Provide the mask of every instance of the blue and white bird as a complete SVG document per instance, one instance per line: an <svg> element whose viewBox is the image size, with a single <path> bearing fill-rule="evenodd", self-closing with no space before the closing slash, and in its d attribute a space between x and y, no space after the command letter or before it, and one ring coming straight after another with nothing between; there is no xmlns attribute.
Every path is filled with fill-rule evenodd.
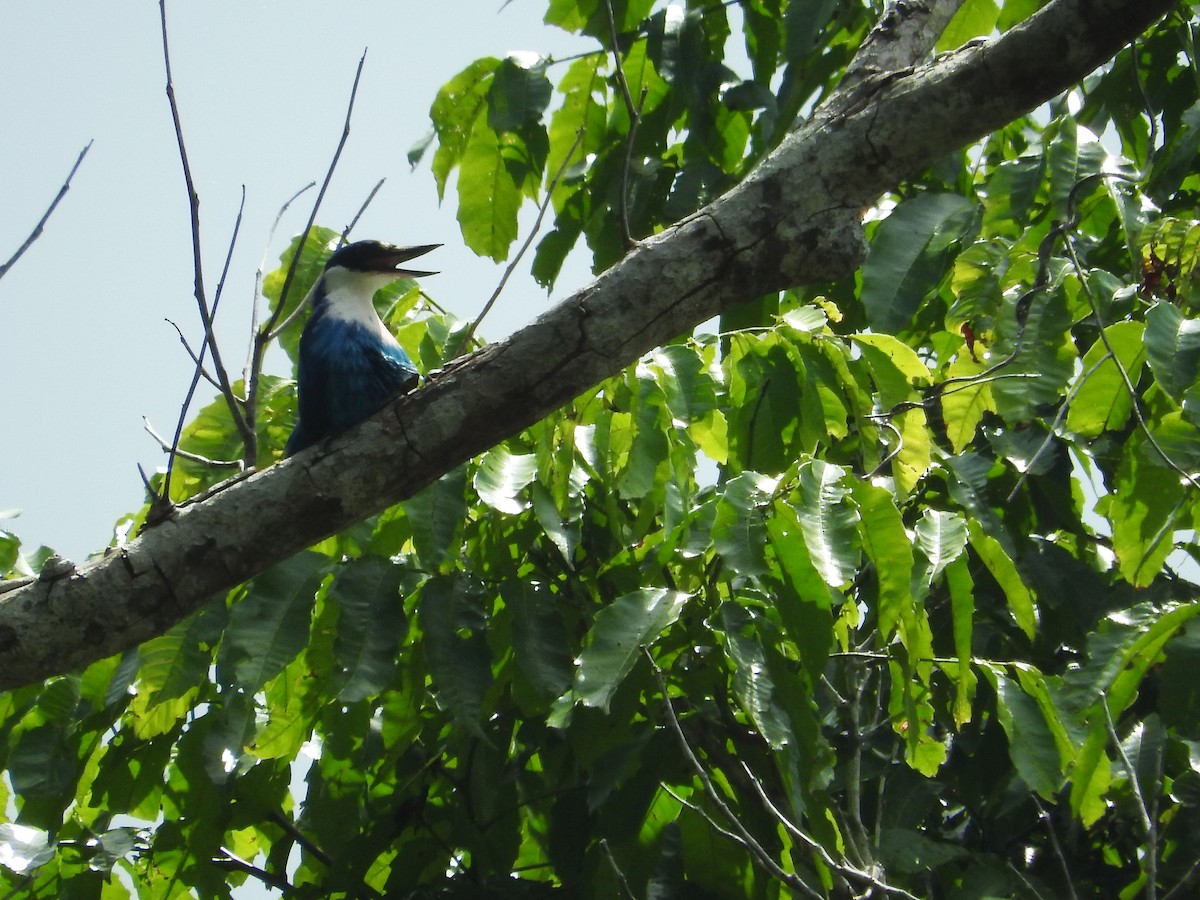
<svg viewBox="0 0 1200 900"><path fill-rule="evenodd" d="M412 390L418 383L418 369L379 317L372 300L377 291L396 280L436 273L400 268L400 264L435 249L439 244L401 247L375 241L359 241L334 251L308 296L313 308L300 340L297 382L299 418L282 454L287 457L327 437L339 433L369 417L395 395Z"/></svg>

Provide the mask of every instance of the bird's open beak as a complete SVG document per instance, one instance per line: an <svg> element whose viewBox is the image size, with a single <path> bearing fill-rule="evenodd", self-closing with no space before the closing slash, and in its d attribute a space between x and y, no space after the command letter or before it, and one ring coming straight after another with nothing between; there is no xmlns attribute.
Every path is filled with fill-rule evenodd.
<svg viewBox="0 0 1200 900"><path fill-rule="evenodd" d="M401 264L415 258L423 255L441 246L440 244L403 247L389 246L381 253L377 261L379 271L394 272L397 277L417 277L433 275L438 272L403 268Z"/></svg>

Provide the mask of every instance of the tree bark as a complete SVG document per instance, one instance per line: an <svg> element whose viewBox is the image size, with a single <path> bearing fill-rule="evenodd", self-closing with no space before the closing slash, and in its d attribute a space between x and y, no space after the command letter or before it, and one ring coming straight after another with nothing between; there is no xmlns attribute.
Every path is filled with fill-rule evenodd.
<svg viewBox="0 0 1200 900"><path fill-rule="evenodd" d="M232 484L207 499L178 508L169 518L91 566L0 594L0 690L85 666L162 633L210 599L317 541L409 497L461 463L529 426L662 343L681 335L728 307L784 288L841 277L860 265L865 252L859 213L905 176L1022 115L1082 79L1175 5L1174 0L1057 0L995 41L965 48L913 69L958 3L953 0L901 0L882 20L841 90L734 189L694 215L637 246L625 259L512 337L487 347L344 435Z"/></svg>

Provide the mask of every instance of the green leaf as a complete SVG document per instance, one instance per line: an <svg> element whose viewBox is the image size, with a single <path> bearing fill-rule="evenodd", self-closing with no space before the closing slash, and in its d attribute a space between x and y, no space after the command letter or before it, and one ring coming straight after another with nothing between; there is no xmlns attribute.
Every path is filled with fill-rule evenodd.
<svg viewBox="0 0 1200 900"><path fill-rule="evenodd" d="M507 581L500 587L505 606L513 611L512 639L515 659L534 689L544 700L549 701L559 696L570 687L574 676L574 662L559 606L560 598L546 587L529 583Z"/></svg>
<svg viewBox="0 0 1200 900"><path fill-rule="evenodd" d="M456 75L441 88L430 110L430 117L437 133L439 145L434 157L432 169L436 180L439 198L444 198L445 186L450 173L462 160L475 129L476 120L487 107L487 98L496 69L500 67L501 59L486 57L477 60Z"/></svg>
<svg viewBox="0 0 1200 900"><path fill-rule="evenodd" d="M1186 624L1183 633L1174 637L1165 647L1166 659L1158 673L1160 689L1158 708L1164 724L1174 729L1183 738L1194 741L1200 739L1200 679L1195 678L1195 673L1200 671L1200 630L1194 620Z"/></svg>
<svg viewBox="0 0 1200 900"><path fill-rule="evenodd" d="M812 562L828 585L835 588L845 586L859 569L859 549L856 539L857 510L847 499L849 488L846 484L846 469L818 460L801 465L799 472L799 519Z"/></svg>
<svg viewBox="0 0 1200 900"><path fill-rule="evenodd" d="M960 556L967 544L968 534L967 524L960 515L951 512L926 508L915 527L917 544L925 556L928 562L922 577L925 584L930 585L948 564Z"/></svg>
<svg viewBox="0 0 1200 900"><path fill-rule="evenodd" d="M1173 526L1185 490L1174 471L1146 459L1145 454L1154 452L1137 440L1124 454L1112 485L1112 492L1099 500L1096 509L1108 519L1112 530L1112 545L1123 577L1136 587L1145 587L1155 579L1174 545Z"/></svg>
<svg viewBox="0 0 1200 900"><path fill-rule="evenodd" d="M753 722L755 727L773 750L777 751L796 742L796 737L784 704L780 700L774 679L763 648L756 636L752 620L745 610L733 603L725 603L721 609L722 628L726 637L726 650L735 665L733 687L739 703Z"/></svg>
<svg viewBox="0 0 1200 900"><path fill-rule="evenodd" d="M1185 393L1196 381L1200 363L1200 320L1185 318L1180 310L1171 303L1161 302L1156 304L1146 313L1145 344L1147 359L1157 383L1178 403L1182 403Z"/></svg>
<svg viewBox="0 0 1200 900"><path fill-rule="evenodd" d="M727 483L718 503L712 534L714 546L725 562L733 571L748 575L766 574L767 570L763 554L766 536L762 505L774 487L774 481L756 473L746 472L732 479Z"/></svg>
<svg viewBox="0 0 1200 900"><path fill-rule="evenodd" d="M223 684L235 684L249 691L256 691L281 671L308 643L310 620L316 593L327 572L328 558L309 550L275 566L248 583L246 595L234 605L217 659L217 676Z"/></svg>
<svg viewBox="0 0 1200 900"><path fill-rule="evenodd" d="M675 419L685 424L702 418L717 406L715 384L705 361L696 347L682 344L672 344L658 349L651 356L651 370L666 399L667 408Z"/></svg>
<svg viewBox="0 0 1200 900"><path fill-rule="evenodd" d="M996 539L984 532L983 527L974 519L968 523L969 540L972 548L1004 592L1015 621L1028 638L1033 639L1036 629L1037 619L1033 596L1013 561Z"/></svg>
<svg viewBox="0 0 1200 900"><path fill-rule="evenodd" d="M773 506L773 514L766 523L772 549L782 572L775 604L788 635L796 645L803 663L815 682L823 672L828 654L834 643L832 610L843 598L827 584L817 570L805 541L803 528L794 507L778 499Z"/></svg>
<svg viewBox="0 0 1200 900"><path fill-rule="evenodd" d="M427 571L443 571L456 565L459 560L455 549L460 543L461 533L468 514L466 491L467 470L465 466L461 466L448 473L404 502L405 517L420 561ZM396 552L398 546L387 553Z"/></svg>
<svg viewBox="0 0 1200 900"><path fill-rule="evenodd" d="M464 240L469 248L479 255L501 262L507 258L510 246L518 234L517 213L521 204L523 175L516 179L509 167L506 151L509 139L502 140L481 118L476 123L461 159L457 187L459 199L457 217Z"/></svg>
<svg viewBox="0 0 1200 900"><path fill-rule="evenodd" d="M890 640L898 622L913 612L914 600L911 586L914 562L912 541L906 530L894 496L886 489L861 481L853 486L853 496L859 510L858 528L864 549L873 566L878 582L879 599L877 613L879 631L884 641Z"/></svg>
<svg viewBox="0 0 1200 900"><path fill-rule="evenodd" d="M1082 359L1082 367L1087 379L1076 393L1068 411L1067 422L1068 428L1086 438L1095 438L1105 430L1116 431L1124 427L1132 411L1132 401L1125 383L1103 340L1098 338ZM1105 329L1105 335L1120 364L1135 385L1139 382L1146 351L1143 341L1145 326L1139 322L1128 321L1112 324Z"/></svg>
<svg viewBox="0 0 1200 900"><path fill-rule="evenodd" d="M989 36L996 26L1000 11L995 0L966 0L946 27L938 41L937 48L941 51L954 50L973 38Z"/></svg>
<svg viewBox="0 0 1200 900"><path fill-rule="evenodd" d="M975 606L974 583L965 556L960 556L948 565L945 570L947 585L950 593L953 636L958 666L953 675L955 686L954 715L955 724L960 727L970 721L972 716L972 704L976 681L972 666L972 644Z"/></svg>
<svg viewBox="0 0 1200 900"><path fill-rule="evenodd" d="M665 629L676 621L689 594L660 588L644 588L622 596L596 614L577 662L573 691L579 702L586 706L600 708L607 711L614 692L629 673L644 647L652 644Z"/></svg>
<svg viewBox="0 0 1200 900"><path fill-rule="evenodd" d="M1004 370L1004 377L990 383L998 413L1010 424L1037 419L1041 406L1058 402L1075 371L1078 353L1070 332L1071 318L1061 293L1045 290L1034 297L1029 304L1023 331L1018 327L1014 302L998 321L996 339L992 349L992 356L1002 360L1016 348L1017 356Z"/></svg>
<svg viewBox="0 0 1200 900"><path fill-rule="evenodd" d="M862 272L862 302L872 329L883 332L898 332L910 323L928 296L936 291L947 271L955 247L968 238L975 225L977 207L959 195L939 193L924 193L902 203L880 224Z"/></svg>
<svg viewBox="0 0 1200 900"><path fill-rule="evenodd" d="M516 131L539 123L552 95L552 87L545 75L546 63L539 58L531 62L522 56L513 55L506 58L495 71L487 95L489 127L495 132Z"/></svg>
<svg viewBox="0 0 1200 900"><path fill-rule="evenodd" d="M529 507L529 501L518 497L537 475L537 459L535 454L514 454L502 445L489 450L482 459L474 479L474 486L481 500L493 509L512 514L519 513Z"/></svg>
<svg viewBox="0 0 1200 900"><path fill-rule="evenodd" d="M724 362L726 368L732 405L728 413L731 458L737 461L739 468L775 474L786 470L799 453L794 445L799 433L799 413L802 399L798 379L802 366L774 334L762 340L739 334L731 341L731 349Z"/></svg>
<svg viewBox="0 0 1200 900"><path fill-rule="evenodd" d="M434 576L421 587L418 602L418 619L424 635L424 650L439 705L450 713L457 724L476 732L482 719L483 698L492 681L491 656L486 637L489 614L485 594L479 585L467 576Z"/></svg>
<svg viewBox="0 0 1200 900"><path fill-rule="evenodd" d="M928 383L931 378L928 368L912 348L891 335L860 333L851 336L853 341L861 350L870 367L872 376L878 387L883 404L889 407L904 400L912 399L915 394L914 389L918 383Z"/></svg>
<svg viewBox="0 0 1200 900"><path fill-rule="evenodd" d="M981 668L997 695L997 716L1008 739L1008 752L1016 771L1029 787L1047 800L1052 800L1061 788L1063 780L1063 772L1057 745L1038 704L997 667L988 665Z"/></svg>
<svg viewBox="0 0 1200 900"><path fill-rule="evenodd" d="M954 453L959 454L973 441L978 427L986 413L995 411L995 404L988 382L979 383L963 382L954 384L940 393L943 419L947 435ZM957 354L945 373L947 379L977 376L987 369L987 363L975 360L965 349Z"/></svg>
<svg viewBox="0 0 1200 900"><path fill-rule="evenodd" d="M381 692L391 681L400 644L407 627L401 591L406 572L402 567L380 557L365 557L350 562L336 572L326 596L341 609L333 651L339 670L335 689L339 700L351 703Z"/></svg>

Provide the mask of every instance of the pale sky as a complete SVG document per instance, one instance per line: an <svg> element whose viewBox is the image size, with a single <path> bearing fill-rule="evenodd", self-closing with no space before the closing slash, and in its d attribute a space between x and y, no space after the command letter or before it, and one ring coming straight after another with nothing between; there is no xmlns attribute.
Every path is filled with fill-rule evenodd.
<svg viewBox="0 0 1200 900"><path fill-rule="evenodd" d="M107 545L114 522L144 499L136 463L151 471L166 459L142 428L142 416L169 435L191 375L191 363L165 319L173 319L199 346L187 206L166 96L157 2L0 2L0 261L17 249L54 196L83 145L95 143L42 236L0 283L0 510L21 509L19 518L0 521L0 528L18 533L27 551L43 543L76 560ZM349 141L317 222L341 229L380 177L388 181L354 234L398 243L444 243L427 261L442 273L423 284L440 303L464 318L474 315L495 287L502 269L463 247L451 192L440 209L427 159L412 173L405 153L429 129L428 109L439 86L476 57L530 51L562 57L591 47L541 22L545 0L459 0L327 3L168 0L174 79L201 208L207 288L214 291L243 185L247 193L246 211L218 322L219 339L232 370L243 361L254 281L272 220L284 200L309 181L321 181L337 142L358 57L369 48ZM482 329L493 341L531 320L551 303L528 276L529 258ZM306 219L314 190L285 219L268 254L269 268ZM579 261L560 278L559 297L588 279L587 266ZM202 384L194 410L213 396Z"/></svg>

